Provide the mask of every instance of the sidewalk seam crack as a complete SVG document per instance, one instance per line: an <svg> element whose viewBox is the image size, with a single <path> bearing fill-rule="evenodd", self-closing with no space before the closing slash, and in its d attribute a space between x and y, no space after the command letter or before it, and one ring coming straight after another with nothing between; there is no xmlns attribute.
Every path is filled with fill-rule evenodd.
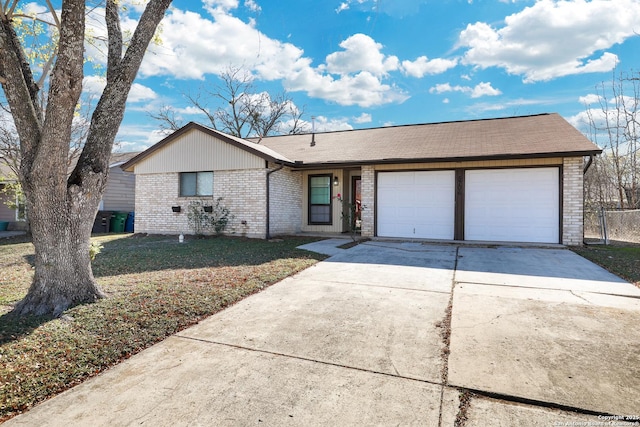
<svg viewBox="0 0 640 427"><path fill-rule="evenodd" d="M438 382L399 375L363 368L345 365L338 363L331 362L283 353L278 352L247 347L240 345L215 341L175 334L174 337L211 344L220 345L232 348L277 356L304 361L317 363L325 365L348 369L362 372L380 375L434 385L440 386L442 384Z"/></svg>

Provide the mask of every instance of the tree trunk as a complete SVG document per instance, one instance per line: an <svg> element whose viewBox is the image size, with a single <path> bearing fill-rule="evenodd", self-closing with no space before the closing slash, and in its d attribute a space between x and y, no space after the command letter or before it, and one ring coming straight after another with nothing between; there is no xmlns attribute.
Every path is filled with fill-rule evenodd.
<svg viewBox="0 0 640 427"><path fill-rule="evenodd" d="M63 189L64 194L51 189L45 190L42 185L36 185L28 201L28 205L35 251L35 275L27 296L15 308L14 313L18 315L39 315L52 314L56 317L68 308L79 304L94 302L105 296L95 281L92 271L89 250L91 231L95 216L97 203L90 194L86 195L78 191L78 187L72 187L67 190Z"/></svg>
<svg viewBox="0 0 640 427"><path fill-rule="evenodd" d="M86 9L86 0L63 0L60 15L56 58L50 75L46 109L40 108L38 95L40 88L34 80L22 42L13 28L11 12L18 2L0 2L0 81L12 114L20 142L20 180L26 197L35 253L35 274L28 295L13 309L16 315L59 315L70 306L94 301L105 296L93 278L89 251L91 231L108 175L110 155L115 137L123 118L127 97L152 37L172 0L149 0L125 51L120 27L119 0L106 0L105 21L107 28L107 84L93 113L85 145L70 176L67 163L75 108L82 90ZM51 14L57 14L51 3L47 2Z"/></svg>

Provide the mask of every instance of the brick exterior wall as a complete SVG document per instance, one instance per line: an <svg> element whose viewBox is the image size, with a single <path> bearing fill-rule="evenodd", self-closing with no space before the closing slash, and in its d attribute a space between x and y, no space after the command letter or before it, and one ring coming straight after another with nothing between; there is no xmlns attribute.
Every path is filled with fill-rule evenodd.
<svg viewBox="0 0 640 427"><path fill-rule="evenodd" d="M375 230L374 214L375 212L375 171L374 166L367 165L362 167L361 172L361 201L363 208L361 215L362 224L361 225L361 237L373 237Z"/></svg>
<svg viewBox="0 0 640 427"><path fill-rule="evenodd" d="M249 170L221 171L214 171L214 198L223 197L221 203L229 209L234 217L228 227L227 233L256 238L266 238L266 169L251 169Z"/></svg>
<svg viewBox="0 0 640 427"><path fill-rule="evenodd" d="M213 197L179 197L179 173L151 174L140 174L136 176L136 213L135 226L136 232L155 234L192 234L187 218L189 202L196 200L210 200L213 206L217 198L222 197L221 204L230 209L233 216L225 233L263 239L266 235L266 168L234 171L214 171L214 180ZM172 212L171 206L181 206L183 210L179 213Z"/></svg>
<svg viewBox="0 0 640 427"><path fill-rule="evenodd" d="M302 172L292 172L289 168L284 168L275 172L270 175L270 235L273 236L299 233L301 231L303 207L302 206ZM269 167L273 170L277 166L270 163Z"/></svg>
<svg viewBox="0 0 640 427"><path fill-rule="evenodd" d="M565 245L582 245L583 241L583 215L584 205L583 182L583 161L582 157L563 158L563 205L562 242Z"/></svg>
<svg viewBox="0 0 640 427"><path fill-rule="evenodd" d="M190 201L206 199L198 197L192 198L179 197L179 173L174 173L160 174L140 174L136 176L136 232L158 234L191 234L187 220L187 209ZM233 216L226 233L257 238L266 238L266 169L255 169L214 172L214 197L209 199L213 204L218 197L223 197L222 204L230 209ZM304 217L304 192L306 188L302 173L284 168L270 175L270 234L274 236L298 233L302 228ZM583 240L583 158L563 158L562 192L563 196L562 243L566 245L581 245ZM368 165L361 168L361 194L363 207L361 236L373 238L375 231L375 166ZM182 213L172 213L171 206L182 206ZM268 168L273 169L276 165L270 164Z"/></svg>

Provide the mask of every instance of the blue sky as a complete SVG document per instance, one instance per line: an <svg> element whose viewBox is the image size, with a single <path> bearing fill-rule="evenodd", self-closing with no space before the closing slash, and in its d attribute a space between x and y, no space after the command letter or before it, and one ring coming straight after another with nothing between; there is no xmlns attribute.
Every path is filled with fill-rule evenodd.
<svg viewBox="0 0 640 427"><path fill-rule="evenodd" d="M206 122L204 116L192 112L183 94L217 84L217 75L230 66L242 66L254 75L256 88L277 93L285 90L299 108L304 108L306 121L315 115L319 131L486 118L557 112L577 126L585 111L584 103L599 82L610 80L615 66L622 71L640 71L640 0L591 1L467 0L277 0L176 0L162 25L161 42L147 54L130 97L127 112L117 139L122 151L143 149L160 139L159 124L148 116L148 111L156 111L163 105L174 106L184 121ZM99 78L88 71L85 83L87 92L100 87ZM124 28L135 23L124 19Z"/></svg>

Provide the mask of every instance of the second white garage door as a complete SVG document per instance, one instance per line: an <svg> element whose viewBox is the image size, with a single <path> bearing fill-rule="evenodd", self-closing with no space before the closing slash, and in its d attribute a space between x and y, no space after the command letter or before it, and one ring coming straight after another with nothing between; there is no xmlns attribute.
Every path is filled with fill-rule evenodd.
<svg viewBox="0 0 640 427"><path fill-rule="evenodd" d="M455 206L455 171L412 171L410 172L382 172L378 174L377 186L378 190L377 199L377 236L388 237L424 238L453 240L454 234Z"/></svg>
<svg viewBox="0 0 640 427"><path fill-rule="evenodd" d="M559 168L547 168L480 170L473 170L465 172L465 240L505 241L524 242L559 243L559 202Z"/></svg>

